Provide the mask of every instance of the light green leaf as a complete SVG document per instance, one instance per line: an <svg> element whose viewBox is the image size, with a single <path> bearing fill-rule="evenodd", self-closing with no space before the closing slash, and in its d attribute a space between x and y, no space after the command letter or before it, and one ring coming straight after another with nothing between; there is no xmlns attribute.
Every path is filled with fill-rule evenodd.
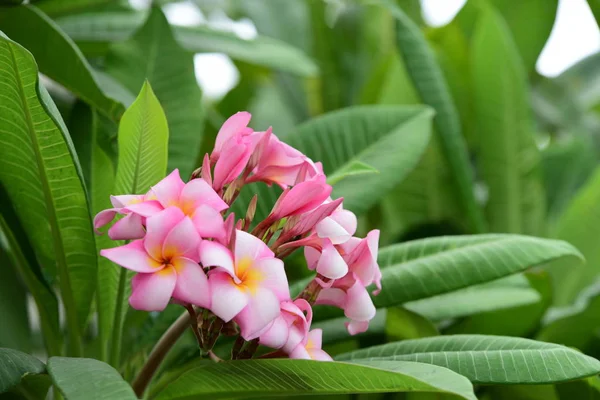
<svg viewBox="0 0 600 400"><path fill-rule="evenodd" d="M408 72L419 95L424 103L432 107L435 111L434 126L439 137L442 153L446 158L464 210L470 224L475 231L483 232L485 223L481 210L475 199L473 184L473 174L465 142L461 132L460 118L441 69L436 60L434 55L420 29L404 12L390 1L385 1L396 19L396 33L397 45L404 61Z"/></svg>
<svg viewBox="0 0 600 400"><path fill-rule="evenodd" d="M491 230L498 232L540 234L543 230L545 209L540 167L540 155L534 140L526 77L520 58L508 30L501 16L491 8L480 11L473 39L471 60L475 109L479 136L478 140L483 178L489 190L487 209Z"/></svg>
<svg viewBox="0 0 600 400"><path fill-rule="evenodd" d="M92 400L136 400L137 398L128 383L124 381L118 371L107 364L97 360L84 358L75 358L53 357L48 360L47 368L54 384L60 391L66 400L77 400L81 399Z"/></svg>
<svg viewBox="0 0 600 400"><path fill-rule="evenodd" d="M107 94L94 75L94 71L78 48L68 36L64 34L54 22L35 7L30 5L23 5L16 7L4 8L0 14L0 26L3 32L26 48L33 54L41 72L64 86L89 104L95 107L114 121L121 117L125 107L116 99ZM35 26L35 30L23 28Z"/></svg>
<svg viewBox="0 0 600 400"><path fill-rule="evenodd" d="M341 169L335 171L332 175L328 176L327 181L330 185L334 185L343 179L349 176L366 174L379 173L379 171L371 166L365 163L358 160L354 160L347 164Z"/></svg>
<svg viewBox="0 0 600 400"><path fill-rule="evenodd" d="M390 360L423 362L445 367L469 378L473 383L492 384L515 384L520 383L537 384L561 382L586 377L600 373L600 361L563 346L520 338L496 336L472 335L453 335L411 340L387 344L359 350L338 356L337 360Z"/></svg>
<svg viewBox="0 0 600 400"><path fill-rule="evenodd" d="M0 71L0 82L5 88L4 105L0 110L0 171L0 180L5 187L20 219L38 255L56 261L62 298L65 305L72 354L79 354L80 336L86 324L96 282L96 252L89 208L79 164L68 133L60 116L45 89L39 84L36 65L33 56L22 47L4 36L0 36L0 57L4 66Z"/></svg>
<svg viewBox="0 0 600 400"><path fill-rule="evenodd" d="M360 393L417 392L451 393L460 398L475 400L472 388L466 379L445 369L431 369L421 363L365 362L361 366L344 363L326 362L303 360L255 360L224 362L204 367L195 368L185 373L158 394L155 400L192 399L204 396L214 399L254 396L262 398L273 396Z"/></svg>
<svg viewBox="0 0 600 400"><path fill-rule="evenodd" d="M25 375L32 374L41 374L45 372L45 365L36 358L25 353L16 350L4 348L0 348L0 393L4 393L12 387L18 384Z"/></svg>
<svg viewBox="0 0 600 400"><path fill-rule="evenodd" d="M169 128L169 170L179 168L182 177L188 178L194 168L202 137L203 117L201 91L195 78L192 55L179 47L174 38L169 24L159 8L153 8L144 25L127 41L113 45L106 59L106 71L134 93L138 93L146 79L151 83L167 117Z"/></svg>
<svg viewBox="0 0 600 400"><path fill-rule="evenodd" d="M196 26L190 27L172 26L173 34L180 46L189 51L195 53L214 52L225 53L234 60L304 76L312 76L318 74L318 68L313 60L297 48L277 39L259 35L252 39L242 39L232 32L222 31L206 26ZM144 13L122 12L104 12L102 13L88 13L66 16L57 20L58 25L86 52L96 55L103 55L108 49L109 43L127 40L143 23L145 17Z"/></svg>
<svg viewBox="0 0 600 400"><path fill-rule="evenodd" d="M403 305L408 309L432 320L440 321L446 319L457 318L477 314L535 303L540 300L539 294L529 286L528 280L521 275L515 275L483 284L472 286L461 290L407 303Z"/></svg>
<svg viewBox="0 0 600 400"><path fill-rule="evenodd" d="M557 228L554 236L567 241L577 247L588 261L585 267L574 267L566 261L546 268L555 282L560 282L560 285L555 285L555 293L554 304L558 306L564 306L575 300L581 290L589 284L598 274L600 270L600 249L594 239L600 232L600 225L592 222L600 217L600 168L596 168L592 176L583 187L579 190L557 222Z"/></svg>
<svg viewBox="0 0 600 400"><path fill-rule="evenodd" d="M115 180L114 193L121 194L144 194L155 184L165 176L167 163L169 135L169 131L165 114L149 83L145 82L136 100L126 111L119 126L118 140L119 158ZM130 290L127 286L128 276L127 270L111 264L109 269L103 273L101 283L106 285L104 289L106 293L99 297L108 308L103 312L107 317L101 319L110 327L112 318L112 328L113 332L112 341L111 364L117 365L120 354L121 338L123 323L127 306L126 300L129 296L125 294ZM114 309L114 314L111 318L107 313ZM109 328L102 326L101 331ZM114 300L109 299L114 296Z"/></svg>
<svg viewBox="0 0 600 400"><path fill-rule="evenodd" d="M301 125L294 132L281 136L284 141L303 152L313 160L322 162L325 174L335 176L340 171L347 171L358 163L367 165L380 172L366 177L361 174L347 177L337 183L334 188L333 197L344 197L344 206L358 214L365 212L407 175L418 162L429 141L430 131L431 110L421 106L357 106L325 114Z"/></svg>
<svg viewBox="0 0 600 400"><path fill-rule="evenodd" d="M496 234L472 235L437 237L406 242L381 249L378 259L382 272L382 283L383 289L379 295L373 298L376 307L387 307L458 290L470 286L494 280L523 271L528 268L546 263L567 256L582 257L576 248L565 242L518 235Z"/></svg>

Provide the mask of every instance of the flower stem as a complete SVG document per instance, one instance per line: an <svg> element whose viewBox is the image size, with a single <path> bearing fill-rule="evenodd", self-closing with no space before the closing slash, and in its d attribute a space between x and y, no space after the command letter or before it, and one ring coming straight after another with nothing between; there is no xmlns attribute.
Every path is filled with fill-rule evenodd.
<svg viewBox="0 0 600 400"><path fill-rule="evenodd" d="M177 319L161 337L152 350L146 362L133 382L132 386L138 398L142 398L145 391L156 371L167 354L192 321L187 311Z"/></svg>

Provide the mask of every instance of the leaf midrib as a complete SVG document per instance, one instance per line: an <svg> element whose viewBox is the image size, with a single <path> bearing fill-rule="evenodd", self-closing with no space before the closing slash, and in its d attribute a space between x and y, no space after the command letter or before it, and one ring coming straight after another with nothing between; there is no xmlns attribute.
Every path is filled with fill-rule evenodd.
<svg viewBox="0 0 600 400"><path fill-rule="evenodd" d="M77 317L77 312L71 286L64 246L60 230L58 224L58 219L55 211L53 197L50 189L43 159L40 151L32 118L23 88L23 82L14 51L11 43L5 42L8 48L15 71L15 77L18 83L17 88L32 143L41 183L48 219L50 224L54 249L60 277L59 283L61 287L61 291L65 304L65 310L68 316L67 322L70 326L71 333L79 332ZM81 354L81 349L74 346L72 350L77 354ZM36 78L36 89L39 82L37 76ZM71 343L76 342L74 338L70 338Z"/></svg>

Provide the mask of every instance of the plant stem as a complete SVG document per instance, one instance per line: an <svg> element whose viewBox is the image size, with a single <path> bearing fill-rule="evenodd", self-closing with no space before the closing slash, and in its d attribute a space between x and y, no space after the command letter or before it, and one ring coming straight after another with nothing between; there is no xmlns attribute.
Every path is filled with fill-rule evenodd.
<svg viewBox="0 0 600 400"><path fill-rule="evenodd" d="M110 365L117 369L119 367L121 348L123 325L124 319L121 314L123 313L123 305L127 280L127 269L121 267L119 277L119 281L113 325L113 330L111 340L111 351L109 361Z"/></svg>
<svg viewBox="0 0 600 400"><path fill-rule="evenodd" d="M190 327L195 335L200 351L201 355L204 348L204 340L198 329L198 316L192 305L189 304L184 306L186 309L190 317Z"/></svg>
<svg viewBox="0 0 600 400"><path fill-rule="evenodd" d="M132 386L138 398L142 398L145 391L156 371L167 354L175 343L188 327L191 321L190 316L186 310L169 328L161 337L152 350L146 362L133 382Z"/></svg>

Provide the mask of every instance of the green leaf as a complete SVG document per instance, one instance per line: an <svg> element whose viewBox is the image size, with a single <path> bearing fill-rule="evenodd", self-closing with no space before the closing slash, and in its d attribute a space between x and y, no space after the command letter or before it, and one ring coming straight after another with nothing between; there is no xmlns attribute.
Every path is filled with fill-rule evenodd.
<svg viewBox="0 0 600 400"><path fill-rule="evenodd" d="M418 392L450 393L464 399L475 399L472 388L466 379L445 369L431 369L420 363L364 362L362 366L343 363L296 360L255 360L223 362L204 367L195 368L185 373L156 395L156 400L191 399L206 396L212 399L252 396L260 397L309 394L316 395L354 393Z"/></svg>
<svg viewBox="0 0 600 400"><path fill-rule="evenodd" d="M408 339L414 339L423 337L436 336L440 334L432 322L422 316L403 307L396 307L378 311L386 311L385 332L388 341L396 341ZM370 322L369 331L373 328Z"/></svg>
<svg viewBox="0 0 600 400"><path fill-rule="evenodd" d="M330 185L334 185L343 179L349 176L366 174L379 173L379 171L371 166L361 161L357 160L353 160L353 161L347 164L339 170L335 171L332 175L328 176L327 181Z"/></svg>
<svg viewBox="0 0 600 400"><path fill-rule="evenodd" d="M149 83L145 82L136 100L126 111L119 126L118 142L119 156L115 181L114 193L121 194L144 194L166 174L168 151L169 131L165 114ZM128 274L126 269L111 265L111 270L106 271L102 281L105 285L106 294L99 297L107 302L107 313L114 309L112 327L113 331L111 363L117 366L120 353L121 339L125 314L127 309L126 298ZM110 327L111 317L107 314L105 320ZM115 297L114 302L109 297ZM118 274L118 281L114 278ZM103 325L102 330L107 329Z"/></svg>
<svg viewBox="0 0 600 400"><path fill-rule="evenodd" d="M0 178L38 255L56 261L62 298L65 305L72 354L79 354L80 336L86 324L96 282L96 252L89 208L79 164L68 133L60 116L45 89L39 84L36 65L33 56L22 47L4 36L0 36L0 57L5 65L0 71L0 82L11 96L5 96L4 106L0 110L0 174Z"/></svg>
<svg viewBox="0 0 600 400"><path fill-rule="evenodd" d="M49 15L55 18L62 15L67 15L75 13L89 12L90 9L93 10L111 3L111 0L40 0L36 2L36 6Z"/></svg>
<svg viewBox="0 0 600 400"><path fill-rule="evenodd" d="M251 39L243 39L231 32L221 31L205 26L186 27L182 26L172 26L173 34L179 45L188 51L196 53L213 52L224 53L234 60L308 77L318 74L318 68L313 60L299 49L277 39L259 35ZM108 49L110 42L126 41L144 22L144 13L120 12L100 12L76 14L60 18L56 22L84 51L96 55L103 55Z"/></svg>
<svg viewBox="0 0 600 400"><path fill-rule="evenodd" d="M128 383L123 380L118 371L107 364L94 359L78 358L53 357L48 360L47 368L54 384L60 391L67 400L76 400L80 399L93 400L136 400L137 398Z"/></svg>
<svg viewBox="0 0 600 400"><path fill-rule="evenodd" d="M438 237L412 241L387 247L381 249L378 258L379 264L382 270L382 283L383 289L379 295L373 298L376 307L386 307L433 296L497 279L567 256L582 257L576 248L565 242L518 235L495 234L473 235Z"/></svg>
<svg viewBox="0 0 600 400"><path fill-rule="evenodd" d="M465 142L462 136L459 116L440 67L437 63L434 55L420 29L407 15L390 1L386 1L396 19L396 34L397 44L409 74L418 93L424 103L432 107L435 111L434 126L439 137L442 152L446 158L459 194L462 206L470 224L475 231L483 232L485 223L480 208L475 199L473 185L473 174Z"/></svg>
<svg viewBox="0 0 600 400"><path fill-rule="evenodd" d="M600 233L600 225L591 222L600 216L600 167L596 169L588 181L577 193L558 220L555 236L572 244L580 250L588 262L585 268L581 267L575 268L569 263L565 262L551 266L547 269L555 282L561 282L555 286L555 293L554 304L558 306L564 306L572 302L583 288L589 284L600 271L600 250L593 239Z"/></svg>
<svg viewBox="0 0 600 400"><path fill-rule="evenodd" d="M491 2L498 10L502 15L506 22L508 27L512 33L517 48L528 73L535 73L535 68L536 62L545 45L554 25L559 0L524 0L517 2L509 0L491 0Z"/></svg>
<svg viewBox="0 0 600 400"><path fill-rule="evenodd" d="M527 279L520 275L515 275L483 284L473 286L460 290L428 298L410 302L403 305L408 309L421 315L431 320L440 321L445 319L458 318L490 311L498 310L535 303L540 300L539 294L529 286Z"/></svg>
<svg viewBox="0 0 600 400"><path fill-rule="evenodd" d="M35 357L29 355L16 350L4 348L0 348L0 393L4 393L12 387L18 384L25 375L32 374L41 374L45 372L45 365Z"/></svg>
<svg viewBox="0 0 600 400"><path fill-rule="evenodd" d="M537 384L561 382L586 377L600 373L600 361L563 346L520 338L477 335L452 335L403 341L359 350L338 356L337 360L390 360L424 362L448 368L470 379L473 383L490 384L511 384L522 383Z"/></svg>
<svg viewBox="0 0 600 400"><path fill-rule="evenodd" d="M501 17L490 7L480 12L473 38L471 59L474 100L479 136L480 161L483 178L489 189L489 197L487 208L491 231L499 232L539 234L543 231L545 209L540 167L540 155L534 140L526 77L522 64L507 27Z"/></svg>
<svg viewBox="0 0 600 400"><path fill-rule="evenodd" d="M7 253L3 247L3 239L0 232L0 314L3 320L3 328L0 329L0 347L7 347L27 352L31 351L32 344L31 342L32 336L29 325L27 305L27 292L16 271L16 268L12 268L10 260ZM0 221L0 226L2 225L2 221Z"/></svg>
<svg viewBox="0 0 600 400"><path fill-rule="evenodd" d="M325 114L301 125L289 135L281 135L282 139L314 160L322 161L325 174L334 176L354 168L357 163L365 164L380 172L366 177L361 174L346 177L337 183L333 193L333 197L344 197L344 207L360 214L365 212L407 175L418 162L429 141L431 112L428 108L420 106L358 106Z"/></svg>
<svg viewBox="0 0 600 400"><path fill-rule="evenodd" d="M35 7L30 5L24 5L16 7L4 8L0 14L0 26L3 32L26 48L33 54L41 72L64 86L89 104L95 107L110 118L117 120L123 114L124 106L116 99L107 94L94 75L94 71L81 52L68 36L64 34L54 22ZM23 28L35 26L35 30Z"/></svg>
<svg viewBox="0 0 600 400"><path fill-rule="evenodd" d="M143 26L126 42L114 44L106 59L106 71L134 93L138 93L146 79L151 83L167 117L169 128L169 170L179 168L182 177L187 178L194 169L202 137L203 116L201 91L195 78L192 55L179 47L174 38L169 24L159 8L152 8L150 15Z"/></svg>
<svg viewBox="0 0 600 400"><path fill-rule="evenodd" d="M52 384L50 377L46 374L40 375L25 374L19 384L10 389L9 394L1 396L3 400L11 400L16 398L11 396L14 394L18 400L35 400L46 399L48 395L48 392Z"/></svg>
<svg viewBox="0 0 600 400"><path fill-rule="evenodd" d="M560 400L582 399L593 400L600 400L600 378L596 376L588 378L561 384L555 386Z"/></svg>

